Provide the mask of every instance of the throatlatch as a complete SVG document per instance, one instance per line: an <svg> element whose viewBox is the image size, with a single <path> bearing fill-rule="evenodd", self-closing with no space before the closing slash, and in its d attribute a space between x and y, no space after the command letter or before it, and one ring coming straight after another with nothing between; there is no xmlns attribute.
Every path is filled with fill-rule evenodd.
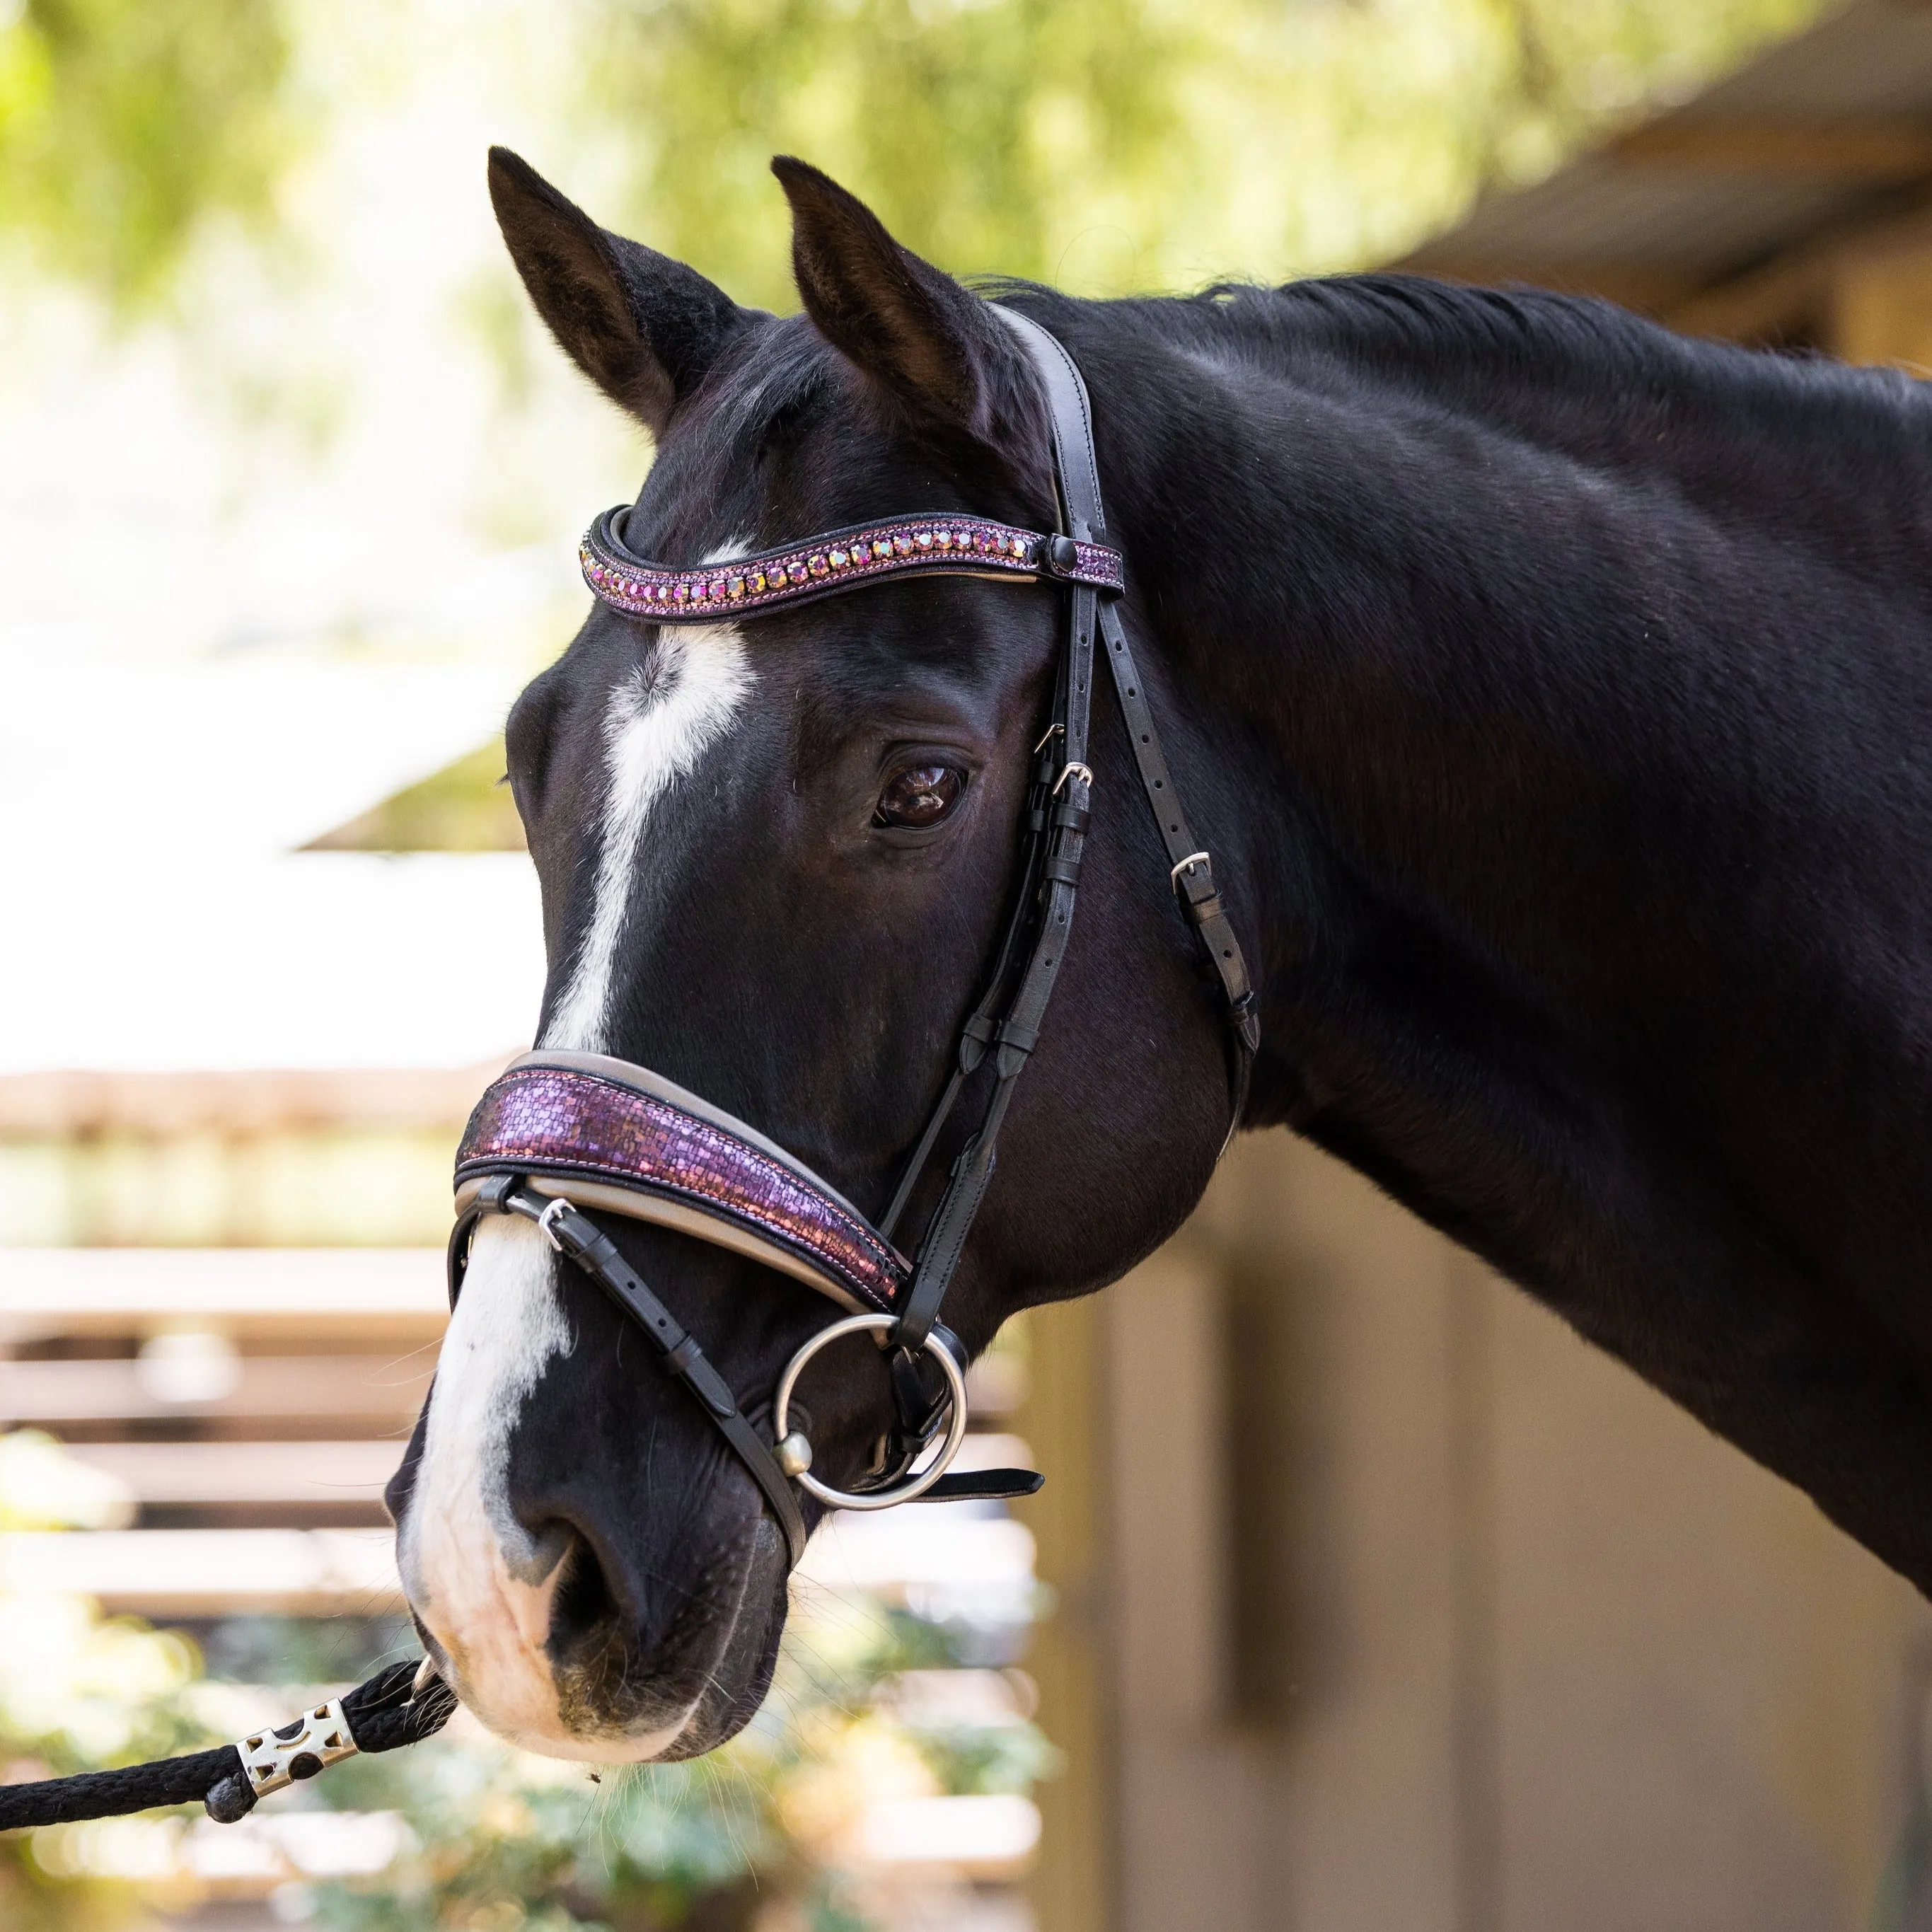
<svg viewBox="0 0 1932 1932"><path fill-rule="evenodd" d="M1030 1471L948 1472L966 1433L965 1350L938 1318L996 1165L998 1138L1018 1082L1038 1041L1071 933L1094 794L1088 734L1097 636L1168 860L1172 889L1219 981L1231 1030L1233 1121L1238 1124L1260 1036L1254 994L1205 850L1198 849L1168 771L1117 604L1126 584L1122 556L1107 541L1086 388L1065 347L1037 323L995 304L1040 378L1049 404L1060 526L1046 534L952 512L891 518L782 546L728 565L682 568L636 556L623 544L624 512L607 512L584 539L585 580L602 602L660 626L747 618L907 575L956 574L1064 590L1069 611L1051 718L1034 748L1013 901L993 974L960 1035L952 1068L876 1226L834 1188L752 1127L646 1070L603 1056L539 1052L516 1060L482 1096L459 1149L448 1270L452 1305L460 1292L472 1232L488 1213L526 1216L634 1322L725 1438L758 1484L797 1564L808 1534L797 1490L830 1508L876 1510L902 1502L1030 1494L1041 1479ZM397 1665L284 1726L212 1750L117 1771L0 1788L0 1830L201 1801L218 1820L238 1819L264 1796L357 1751L386 1750L431 1735L448 1720L456 1700L427 1661ZM592 1216L602 1213L655 1222L747 1255L810 1284L839 1305L842 1315L796 1352L772 1392L769 1440L716 1369ZM842 1492L813 1475L811 1442L788 1426L796 1379L820 1348L856 1331L872 1334L884 1352L894 1419L865 1488ZM897 1230L970 1082L991 1062L992 1079L978 1123L958 1154L911 1260L896 1244Z"/></svg>

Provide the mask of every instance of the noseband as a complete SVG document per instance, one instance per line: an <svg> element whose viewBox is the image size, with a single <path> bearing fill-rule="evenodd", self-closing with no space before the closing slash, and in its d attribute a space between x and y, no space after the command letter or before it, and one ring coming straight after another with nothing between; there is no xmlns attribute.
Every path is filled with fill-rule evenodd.
<svg viewBox="0 0 1932 1932"><path fill-rule="evenodd" d="M808 1536L794 1484L831 1508L874 1510L907 1501L1028 1494L1041 1479L1023 1470L946 1474L966 1431L965 1349L938 1318L994 1168L998 1140L1016 1083L1037 1041L1071 930L1095 779L1086 759L1096 633L1148 800L1168 854L1174 892L1219 980L1232 1031L1234 1121L1239 1122L1259 1032L1254 996L1205 851L1198 849L1178 797L1114 602L1125 586L1121 554L1106 542L1087 393L1078 368L1058 339L1011 309L992 309L1018 336L1048 399L1061 528L1045 534L968 515L908 515L832 532L725 565L685 570L637 557L624 546L622 511L607 512L584 539L583 574L598 598L622 613L666 626L761 614L899 577L941 573L1049 586L1066 596L1068 617L1051 722L1035 747L1016 893L996 968L961 1035L950 1078L876 1226L827 1183L748 1125L645 1069L600 1055L540 1052L521 1057L486 1091L467 1126L455 1166L458 1217L448 1251L452 1305L460 1292L474 1228L486 1213L524 1216L635 1322L742 1460L772 1508L796 1565ZM817 1288L844 1312L796 1352L773 1391L769 1442L700 1348L598 1226L590 1210L664 1226L753 1258ZM811 1474L811 1442L790 1425L793 1390L806 1364L832 1340L870 1332L885 1352L896 1420L865 1488L841 1492ZM984 1112L910 1261L895 1244L895 1231L970 1078L991 1058L994 1078Z"/></svg>

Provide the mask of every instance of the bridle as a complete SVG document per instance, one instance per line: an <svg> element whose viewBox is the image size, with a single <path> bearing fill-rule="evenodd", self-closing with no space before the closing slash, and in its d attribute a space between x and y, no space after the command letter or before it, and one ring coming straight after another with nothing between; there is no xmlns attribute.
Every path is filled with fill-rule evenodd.
<svg viewBox="0 0 1932 1932"><path fill-rule="evenodd" d="M1011 309L990 306L1015 332L1043 386L1049 406L1060 529L1045 534L970 515L916 514L836 530L728 563L685 569L635 556L625 544L622 509L600 517L583 541L582 572L598 599L622 614L668 626L752 616L904 576L958 574L1061 589L1068 605L1051 722L1035 746L1016 888L994 970L960 1034L954 1066L876 1226L827 1183L752 1126L647 1070L602 1055L541 1051L520 1057L486 1090L466 1128L455 1165L458 1217L448 1250L452 1306L460 1294L473 1231L486 1214L525 1216L638 1324L758 1483L796 1564L808 1534L794 1484L832 1508L872 1510L913 1500L1010 1496L1038 1488L1039 1476L1015 1469L948 1474L966 1430L965 1350L938 1318L995 1166L999 1136L1017 1083L1037 1042L1070 937L1094 788L1088 739L1096 634L1169 863L1172 887L1218 978L1232 1034L1232 1130L1240 1118L1259 1033L1254 994L1206 851L1197 848L1168 767L1115 602L1125 587L1122 556L1107 541L1087 391L1076 363L1054 336ZM703 1352L592 1218L592 1210L665 1226L758 1259L814 1286L847 1311L795 1352L771 1395L769 1442ZM896 1420L864 1488L842 1492L812 1475L809 1438L791 1426L794 1390L807 1362L834 1340L871 1332L886 1354ZM992 1091L910 1261L894 1243L908 1203L972 1077L991 1058Z"/></svg>
<svg viewBox="0 0 1932 1932"><path fill-rule="evenodd" d="M1037 1474L1012 1470L948 1474L966 1432L964 1349L938 1318L994 1167L998 1138L1015 1088L1039 1037L1071 931L1094 784L1087 740L1096 634L1169 863L1174 892L1220 982L1232 1046L1231 1134L1241 1118L1259 1033L1255 998L1205 850L1196 849L1114 600L1125 587L1120 554L1107 542L1086 392L1076 366L1058 340L1029 320L995 304L992 312L1017 334L1048 395L1061 528L1046 535L970 516L914 514L833 532L726 565L682 570L634 556L623 544L621 511L600 518L582 546L584 574L600 601L623 613L674 626L786 608L874 582L922 574L963 574L1064 590L1069 611L1050 723L1034 748L1017 886L994 970L961 1033L953 1070L876 1226L825 1181L750 1126L645 1069L600 1055L539 1051L514 1061L478 1102L459 1149L448 1268L452 1306L460 1292L473 1232L485 1214L526 1216L635 1322L743 1461L778 1521L795 1567L808 1536L794 1484L830 1507L869 1510L916 1498L1014 1496L1039 1487ZM213 1750L117 1770L0 1787L0 1830L110 1815L200 1799L218 1821L234 1822L265 1796L356 1752L387 1751L434 1734L455 1703L428 1658L394 1666L286 1725ZM769 1442L714 1366L592 1217L597 1211L662 1224L759 1259L818 1288L846 1311L794 1353L772 1394ZM896 1419L868 1487L844 1492L814 1478L807 1434L790 1426L794 1388L806 1363L834 1340L871 1332L885 1350ZM991 1058L992 1090L910 1261L893 1238L968 1082Z"/></svg>

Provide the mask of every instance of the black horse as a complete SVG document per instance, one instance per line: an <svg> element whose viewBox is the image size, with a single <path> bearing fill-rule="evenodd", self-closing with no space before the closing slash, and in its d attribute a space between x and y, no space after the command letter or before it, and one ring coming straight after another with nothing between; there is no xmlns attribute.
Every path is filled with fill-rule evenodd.
<svg viewBox="0 0 1932 1932"><path fill-rule="evenodd" d="M1687 341L1597 302L1374 275L1102 304L1018 285L992 292L1053 331L1085 373L1125 604L1174 766L1248 951L1264 1039L1241 1125L1290 1126L1348 1160L1774 1470L1924 1588L1932 1576L1932 398L1906 378ZM742 625L671 631L600 608L512 713L509 770L542 884L550 971L540 1039L643 1062L758 1126L877 1214L927 1113L1000 936L1022 794L1059 636L1054 598L957 578L902 582ZM447 1675L489 1724L553 1753L604 1759L693 1754L728 1736L764 1693L784 1611L784 1554L747 1471L607 1304L521 1221L482 1227L434 1391L391 1496L410 1601ZM490 184L512 256L558 342L658 442L628 538L644 554L692 564L919 506L1054 526L1045 411L1010 329L821 174L784 161L802 316L744 310L692 270L602 230L512 155L494 154ZM947 1316L974 1348L1017 1309L1100 1287L1171 1234L1202 1193L1228 1127L1228 1053L1115 712L1100 704L1082 923ZM668 1229L614 1222L610 1233L748 1400L826 1317L823 1300L786 1276ZM854 1341L814 1372L813 1438L832 1480L856 1474L881 1424L877 1353Z"/></svg>

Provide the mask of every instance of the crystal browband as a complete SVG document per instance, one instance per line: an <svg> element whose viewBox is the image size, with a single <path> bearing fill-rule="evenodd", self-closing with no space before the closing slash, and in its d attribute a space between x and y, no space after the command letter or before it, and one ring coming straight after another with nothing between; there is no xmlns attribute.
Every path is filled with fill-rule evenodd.
<svg viewBox="0 0 1932 1932"><path fill-rule="evenodd" d="M459 1214L470 1206L490 1175L520 1174L536 1192L667 1226L750 1256L806 1282L855 1312L894 1312L910 1266L842 1195L755 1130L645 1069L602 1055L542 1052L520 1057L487 1090L472 1115L458 1154L456 1178Z"/></svg>
<svg viewBox="0 0 1932 1932"><path fill-rule="evenodd" d="M1120 553L1106 545L1039 533L970 515L898 518L821 535L803 544L685 570L638 558L625 547L619 534L625 512L620 508L605 512L586 534L579 551L584 575L593 594L610 607L659 622L712 621L721 610L760 611L799 604L870 580L943 572L1032 582L1042 578L1118 595L1125 586Z"/></svg>

